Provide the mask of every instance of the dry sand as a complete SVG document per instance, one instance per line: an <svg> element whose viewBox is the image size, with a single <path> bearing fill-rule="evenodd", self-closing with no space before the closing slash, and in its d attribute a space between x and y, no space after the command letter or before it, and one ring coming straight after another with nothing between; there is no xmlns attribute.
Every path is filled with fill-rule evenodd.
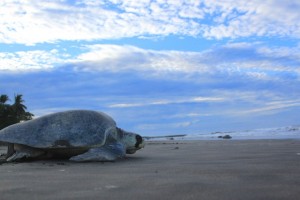
<svg viewBox="0 0 300 200"><path fill-rule="evenodd" d="M158 200L163 199L181 200L186 199L220 200L225 199L231 200L238 199L269 200L284 199L300 199L300 140L222 140L218 141L211 141L155 142L148 144L146 148L127 158L113 163L76 163L55 160L20 163L7 163L0 165L0 200L13 199L106 199L130 200L141 199L145 200L152 199Z"/></svg>

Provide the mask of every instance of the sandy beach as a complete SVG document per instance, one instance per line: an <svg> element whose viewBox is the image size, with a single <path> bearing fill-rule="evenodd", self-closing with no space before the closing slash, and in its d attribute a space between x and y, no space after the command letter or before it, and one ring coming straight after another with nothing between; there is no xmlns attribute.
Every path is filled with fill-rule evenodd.
<svg viewBox="0 0 300 200"><path fill-rule="evenodd" d="M111 163L75 163L62 160L52 160L17 163L5 163L0 166L0 199L82 199L119 199L126 200L141 199L145 200L152 199L170 199L174 200L193 199L215 200L226 199L230 200L237 199L265 199L285 199L300 199L300 140L215 140L213 141L170 141L148 142L146 148L122 160Z"/></svg>

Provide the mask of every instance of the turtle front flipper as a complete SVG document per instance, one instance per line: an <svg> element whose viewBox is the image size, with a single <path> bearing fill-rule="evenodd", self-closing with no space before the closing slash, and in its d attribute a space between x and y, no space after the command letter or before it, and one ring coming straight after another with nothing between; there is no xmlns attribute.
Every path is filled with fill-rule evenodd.
<svg viewBox="0 0 300 200"><path fill-rule="evenodd" d="M122 158L125 157L126 153L126 151L124 145L121 143L116 143L118 142L114 143L107 144L103 146L89 149L87 152L70 158L71 161L80 162L100 161L114 161L118 159L118 158Z"/></svg>

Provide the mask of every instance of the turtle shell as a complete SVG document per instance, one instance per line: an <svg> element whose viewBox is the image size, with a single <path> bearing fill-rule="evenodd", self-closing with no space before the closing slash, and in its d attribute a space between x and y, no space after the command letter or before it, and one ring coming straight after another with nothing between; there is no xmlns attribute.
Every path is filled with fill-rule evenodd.
<svg viewBox="0 0 300 200"><path fill-rule="evenodd" d="M104 113L100 112L84 110L71 110L73 111L68 111L51 114L28 121L12 125L0 131L0 141L4 142L21 144L38 148L63 148L82 147L86 147L105 144L107 129L116 128L116 122L111 117Z"/></svg>

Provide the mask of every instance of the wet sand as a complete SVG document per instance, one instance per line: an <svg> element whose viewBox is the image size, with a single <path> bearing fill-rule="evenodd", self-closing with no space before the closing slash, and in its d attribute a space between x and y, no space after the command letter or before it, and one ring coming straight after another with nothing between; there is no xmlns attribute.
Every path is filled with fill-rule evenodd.
<svg viewBox="0 0 300 200"><path fill-rule="evenodd" d="M300 199L300 140L218 140L216 141L182 141L154 142L147 144L146 148L127 158L113 163L74 163L63 160L40 161L17 163L5 163L0 166L0 199L82 199L116 199L128 200L141 199L145 200L152 199L170 199L174 200L193 199L215 200L252 199L257 200L296 199Z"/></svg>

